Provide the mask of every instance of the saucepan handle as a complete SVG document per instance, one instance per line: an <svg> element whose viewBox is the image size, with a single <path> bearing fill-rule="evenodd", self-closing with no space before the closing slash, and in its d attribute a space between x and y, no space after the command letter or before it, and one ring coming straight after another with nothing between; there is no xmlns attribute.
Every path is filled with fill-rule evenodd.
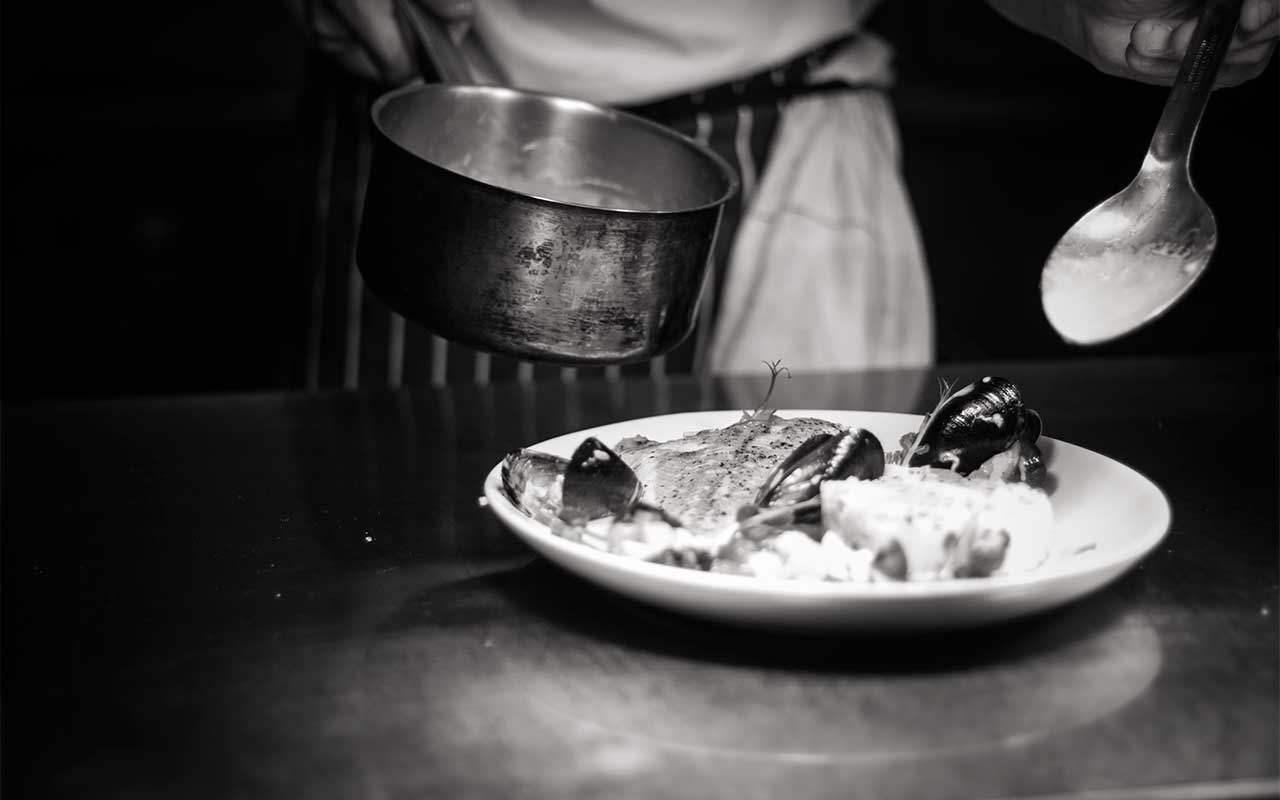
<svg viewBox="0 0 1280 800"><path fill-rule="evenodd" d="M412 0L395 0L396 10L405 29L417 46L416 56L420 74L430 82L434 78L436 82L462 85L475 83L472 73L459 47L455 44L445 23L441 19L425 10Z"/></svg>

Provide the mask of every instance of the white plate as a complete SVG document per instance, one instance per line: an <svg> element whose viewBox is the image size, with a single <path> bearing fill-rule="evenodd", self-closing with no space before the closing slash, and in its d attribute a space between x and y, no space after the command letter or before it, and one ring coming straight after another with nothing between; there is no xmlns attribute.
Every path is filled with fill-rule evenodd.
<svg viewBox="0 0 1280 800"><path fill-rule="evenodd" d="M1140 473L1114 460L1075 445L1043 437L1040 441L1054 485L1050 496L1055 516L1051 557L1037 569L1018 575L932 582L851 584L765 579L692 570L650 563L604 552L558 537L510 503L501 487L501 464L493 466L483 486L488 505L502 522L540 554L582 578L633 599L676 612L725 623L774 629L826 631L887 630L962 627L1006 620L1059 606L1098 590L1124 573L1158 545L1169 528L1172 513L1162 490ZM671 440L690 432L732 424L742 416L740 411L709 411L666 415L616 423L560 436L528 447L567 457L586 436L595 436L611 446L627 436L643 435L655 440ZM903 433L916 431L921 418L917 415L833 410L779 410L784 417L810 416L871 430L890 451Z"/></svg>

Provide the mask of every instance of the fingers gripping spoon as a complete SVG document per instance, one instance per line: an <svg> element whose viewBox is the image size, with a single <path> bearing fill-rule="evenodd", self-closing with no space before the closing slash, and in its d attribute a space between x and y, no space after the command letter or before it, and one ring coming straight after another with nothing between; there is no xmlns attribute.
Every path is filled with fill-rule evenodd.
<svg viewBox="0 0 1280 800"><path fill-rule="evenodd" d="M1195 134L1239 16L1242 0L1211 0L1206 5L1191 40L1138 175L1126 188L1088 212L1060 239L1043 268L1040 287L1043 308L1052 327L1069 343L1094 346L1116 339L1160 317L1182 298L1203 274L1217 243L1217 225L1211 210L1194 189L1189 172L1189 158Z"/></svg>

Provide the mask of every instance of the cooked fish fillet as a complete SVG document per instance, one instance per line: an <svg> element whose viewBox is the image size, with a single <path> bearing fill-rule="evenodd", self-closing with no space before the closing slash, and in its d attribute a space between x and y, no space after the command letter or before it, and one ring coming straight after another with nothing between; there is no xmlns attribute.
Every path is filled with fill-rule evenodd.
<svg viewBox="0 0 1280 800"><path fill-rule="evenodd" d="M786 418L771 414L764 418L744 420L724 428L704 430L667 442L658 442L642 437L625 438L615 450L634 471L644 487L643 497L681 520L688 529L698 534L717 534L733 526L738 508L753 501L757 492L774 468L801 444L814 435L837 433L843 428L833 422L811 418Z"/></svg>

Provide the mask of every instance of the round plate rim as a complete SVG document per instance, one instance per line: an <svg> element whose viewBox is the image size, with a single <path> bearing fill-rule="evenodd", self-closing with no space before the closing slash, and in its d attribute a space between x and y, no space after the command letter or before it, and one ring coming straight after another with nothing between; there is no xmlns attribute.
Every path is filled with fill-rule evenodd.
<svg viewBox="0 0 1280 800"><path fill-rule="evenodd" d="M1064 440L1042 436L1058 448L1075 449L1089 458L1101 459L1127 472L1158 503L1159 513L1144 532L1118 551L1099 548L1024 573L957 580L910 582L846 583L757 578L749 576L705 572L643 561L602 551L556 536L548 527L527 516L510 502L501 488L501 460L491 468L484 481L484 498L489 509L521 539L545 555L547 548L563 557L555 560L579 576L599 585L602 581L583 566L588 565L619 577L642 578L689 590L728 593L742 597L874 602L931 601L982 597L1025 596L1028 590L1041 590L1050 594L1064 585L1081 584L1081 590L1069 592L1051 605L1065 603L1097 589L1125 572L1157 547L1167 535L1173 519L1170 504L1163 490L1142 472L1120 461ZM742 414L740 410L705 410L656 415L608 423L563 434L524 446L533 449L561 449L561 444L621 426L649 427L660 421L671 423L680 419L711 418ZM780 417L810 416L845 424L831 417L871 417L908 424L909 431L923 418L919 414L841 409L778 409Z"/></svg>

